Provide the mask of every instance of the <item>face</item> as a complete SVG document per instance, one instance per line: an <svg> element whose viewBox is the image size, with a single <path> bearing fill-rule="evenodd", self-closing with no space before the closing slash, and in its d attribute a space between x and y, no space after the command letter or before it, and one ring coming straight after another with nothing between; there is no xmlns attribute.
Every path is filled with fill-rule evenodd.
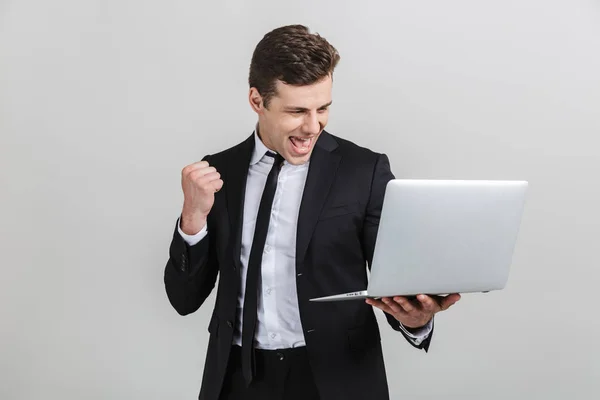
<svg viewBox="0 0 600 400"><path fill-rule="evenodd" d="M329 76L314 84L303 86L292 86L277 80L276 93L270 100L267 108L264 104L263 99L255 88L250 89L250 103L253 109L258 114L260 138L267 147L280 154L291 164L299 165L308 162L318 137L328 122L329 107L332 101L332 78Z"/></svg>

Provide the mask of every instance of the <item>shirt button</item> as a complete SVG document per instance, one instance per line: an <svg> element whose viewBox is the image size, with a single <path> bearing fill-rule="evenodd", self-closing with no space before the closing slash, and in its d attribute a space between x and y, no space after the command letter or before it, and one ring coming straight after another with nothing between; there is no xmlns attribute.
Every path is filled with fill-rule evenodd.
<svg viewBox="0 0 600 400"><path fill-rule="evenodd" d="M277 335L276 333L272 333L271 336L272 339L275 339Z"/></svg>
<svg viewBox="0 0 600 400"><path fill-rule="evenodd" d="M266 292L269 296L271 294L272 290L271 288L270 288L266 290Z"/></svg>
<svg viewBox="0 0 600 400"><path fill-rule="evenodd" d="M267 253L269 253L271 250L271 246L267 245L268 246L265 246L264 252Z"/></svg>

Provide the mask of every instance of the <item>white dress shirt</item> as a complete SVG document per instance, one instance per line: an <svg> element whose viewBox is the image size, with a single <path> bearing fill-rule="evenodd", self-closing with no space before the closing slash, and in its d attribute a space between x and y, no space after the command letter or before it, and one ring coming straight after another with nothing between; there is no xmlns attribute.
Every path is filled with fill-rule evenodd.
<svg viewBox="0 0 600 400"><path fill-rule="evenodd" d="M305 341L301 324L296 287L296 265L295 260L297 223L300 205L310 162L300 165L292 165L285 160L279 174L262 261L259 289L255 343L256 348L265 349L277 349L304 346ZM266 180L275 159L264 154L269 150L254 132L255 144L249 167L244 205L241 251L241 282L237 303L237 320L232 344L241 345L244 300L247 269L259 206ZM411 339L417 345L427 338L432 328L431 322L418 332L409 333L400 323L401 328ZM179 226L179 233L190 246L197 244L208 234L206 226L195 235L186 235Z"/></svg>

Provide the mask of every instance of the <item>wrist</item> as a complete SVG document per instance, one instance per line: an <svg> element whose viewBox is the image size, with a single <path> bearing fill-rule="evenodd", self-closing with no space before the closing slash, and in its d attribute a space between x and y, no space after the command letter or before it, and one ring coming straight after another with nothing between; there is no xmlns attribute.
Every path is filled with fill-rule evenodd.
<svg viewBox="0 0 600 400"><path fill-rule="evenodd" d="M193 212L187 212L184 210L181 215L180 222L180 227L183 232L188 235L194 235L201 231L205 226L207 222L207 215L201 213Z"/></svg>
<svg viewBox="0 0 600 400"><path fill-rule="evenodd" d="M404 327L409 333L414 334L418 332L419 330L423 329L424 325L420 327L411 327L404 325Z"/></svg>
<svg viewBox="0 0 600 400"><path fill-rule="evenodd" d="M401 322L400 322L408 332L413 333L419 332L429 324L431 320L428 320L428 321L421 325L420 326L408 325Z"/></svg>

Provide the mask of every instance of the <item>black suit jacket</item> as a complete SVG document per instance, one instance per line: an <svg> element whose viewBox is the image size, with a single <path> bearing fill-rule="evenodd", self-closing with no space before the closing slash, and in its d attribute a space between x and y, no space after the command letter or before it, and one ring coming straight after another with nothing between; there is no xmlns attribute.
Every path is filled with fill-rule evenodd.
<svg viewBox="0 0 600 400"><path fill-rule="evenodd" d="M386 155L373 152L323 131L316 143L312 155L298 218L296 252L297 291L300 315L312 371L322 399L369 400L384 400L389 398L378 324L372 307L361 300L321 303L309 302L310 298L362 290L367 287L367 267L372 259L386 184L394 178ZM193 313L201 306L211 292L219 275L216 303L208 328L210 335L200 395L200 400L217 400L223 383L232 342L239 285L241 237L246 180L255 137L251 137L233 148L204 158L220 172L224 183L223 189L215 194L215 203L208 217L208 235L196 245L188 246L175 229L164 277L167 295L173 307L182 315ZM398 321L386 314L389 323L394 330L401 332ZM427 350L432 335L418 347Z"/></svg>

